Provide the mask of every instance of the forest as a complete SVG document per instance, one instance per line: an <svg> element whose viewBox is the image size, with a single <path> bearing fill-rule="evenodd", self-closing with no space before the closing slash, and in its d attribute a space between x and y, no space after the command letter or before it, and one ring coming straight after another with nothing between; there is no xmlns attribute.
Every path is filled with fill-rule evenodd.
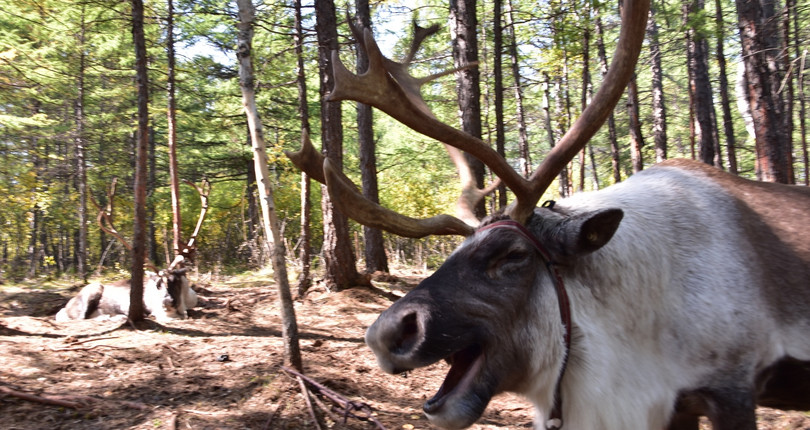
<svg viewBox="0 0 810 430"><path fill-rule="evenodd" d="M567 133L603 88L614 86L611 76L622 76L619 102L581 151L552 176L540 202L615 185L662 160L691 158L752 180L808 186L806 58L810 29L810 5L792 0L653 0L649 12L635 15L636 42L644 35L639 61L611 62L623 55L622 3L591 0L337 1L107 0L0 0L0 189L7 203L0 206L0 351L0 409L9 428L435 428L419 410L446 373L446 363L393 377L383 375L363 333L376 317L433 272L474 225L512 204L521 211L519 191L499 181L492 165L512 168L522 181L569 142ZM321 183L336 177L364 201L416 219L458 217L448 236L429 236L422 230L381 231L375 218L358 223L347 218L354 203ZM56 313L82 287L113 285L109 280L128 282L129 320L104 319L63 322ZM532 405L514 394L495 398L474 429L530 428ZM176 320L144 319L145 287L190 280ZM443 144L417 122L435 120L499 157L501 164L491 164ZM759 429L807 428L807 413L758 409ZM386 92L355 78L376 71L398 87ZM568 298L558 300L565 330L572 326ZM416 106L416 120L391 114L399 105ZM465 362L482 347L475 345L447 357ZM552 260L546 264L566 293ZM374 107L353 100L384 100ZM570 330L563 339L570 353Z"/></svg>
<svg viewBox="0 0 810 430"><path fill-rule="evenodd" d="M367 114L353 102L325 102L331 83L322 78L326 52L337 49L344 64L354 65L358 50L348 22L363 11L386 57L405 59L412 39L412 21L422 27L439 26L409 61L413 76L428 76L476 61L478 66L432 80L421 91L432 112L442 121L471 132L502 152L518 171L531 172L587 104L606 71L618 33L619 7L614 1L507 1L469 2L473 7L454 12L456 25L449 21L447 2L358 1L356 5L275 1L256 4L251 51L257 112L263 124L267 159L286 260L294 275L327 272L333 247L347 246L358 272L387 271L388 263L433 267L452 249L455 238L405 239L349 223L336 245L324 228L320 186L302 174L283 153L299 149L303 130L357 182L373 189L382 205L415 218L453 212L462 185L456 167L439 143L407 129L382 113ZM133 238L137 149L139 139L137 59L133 39L133 7L128 1L2 1L0 8L0 137L0 187L7 203L0 207L1 280L91 276L95 273L129 270L131 254L117 239L98 227L97 218L111 222L126 241ZM681 157L699 159L745 177L807 185L808 173L804 76L810 14L807 5L794 1L653 1L646 37L633 81L610 119L548 191L548 199L609 186L663 159ZM238 10L235 3L223 1L147 0L143 5L147 100L145 234L147 260L160 267L171 260L174 240L189 236L202 204L193 184L210 183L209 209L197 241L197 267L201 272L232 273L268 265L270 252L262 225L249 128L241 101L238 62ZM764 60L770 81L756 83L743 71L750 31L769 46ZM747 100L757 90L781 116L758 129ZM476 213L478 217L504 206L512 197L502 190L489 195ZM765 5L760 27L745 27L747 6ZM778 134L779 148L753 136ZM476 171L479 184L492 181L490 172ZM340 288L352 280L326 278ZM464 33L466 53L455 52ZM113 180L118 182L116 194L109 193ZM173 214L174 187L178 210Z"/></svg>

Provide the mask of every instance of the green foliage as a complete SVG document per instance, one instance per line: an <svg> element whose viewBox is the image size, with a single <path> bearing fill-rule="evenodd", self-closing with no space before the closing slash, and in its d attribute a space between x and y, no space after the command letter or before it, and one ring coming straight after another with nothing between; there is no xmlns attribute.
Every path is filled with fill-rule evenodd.
<svg viewBox="0 0 810 430"><path fill-rule="evenodd" d="M100 1L0 0L0 163L0 190L6 203L0 207L0 246L4 276L24 276L37 247L43 250L36 265L43 272L70 271L78 226L76 156L78 81L84 79L84 138L87 144L88 190L101 205L106 204L106 188L114 176L120 179L115 204L115 224L126 238L131 232L135 106L134 59L127 2ZM224 0L175 1L179 177L197 183L207 177L213 184L208 217L199 239L199 263L203 271L260 263L251 259L248 183L252 163L235 62L235 6ZM610 56L618 33L618 13L615 2L573 0L511 1L511 5L521 81L512 76L508 51L504 52L506 158L518 164L517 84L522 92L532 159L535 166L550 149L543 104L546 76L552 85L548 94L553 137L556 141L581 109L583 67L589 69L596 90L601 79L594 24L597 15L604 25L606 50ZM295 250L300 236L300 174L281 152L299 147L301 128L298 111L297 64L292 42L294 19L291 2L273 1L259 4L253 50L259 103L276 191L276 204L290 252ZM454 167L440 144L405 128L380 112L374 112L381 204L415 218L453 212L459 188ZM684 28L697 28L714 47L717 32L713 3L683 20L682 2L655 2L662 52L670 157L692 156ZM146 37L148 41L154 174L149 196L157 255L162 259L171 229L166 110L166 2L147 1ZM426 76L452 68L446 1L381 1L372 5L374 31L386 56L401 59L409 49L411 18L423 26L439 23L442 31L424 42L410 69L415 76ZM495 15L490 2L478 2L484 141L494 141L492 28ZM309 30L303 47L313 142L320 139L318 116L320 105L313 9L305 7L304 27ZM455 78L448 75L423 86L423 95L437 119L458 126ZM645 147L641 150L647 166L653 161L649 52L645 46L637 70ZM91 204L89 262L93 267L105 256L105 265L126 267L126 253L96 228ZM344 169L359 184L354 105L344 101ZM610 150L606 127L591 140L600 187L612 183ZM741 174L751 177L754 171L753 145L735 108L734 126ZM730 83L739 57L733 2L722 0ZM181 186L183 235L190 235L200 210L199 198L191 187ZM615 112L623 176L629 175L627 116L623 100ZM389 251L439 249L450 245L451 240L435 239L408 242L388 237ZM320 186L312 184L314 251L320 246ZM346 65L354 64L354 48L346 23L340 23L341 58ZM807 12L800 9L798 41L806 46L809 25ZM591 34L589 62L584 62L584 33ZM346 16L345 4L337 4L339 17ZM717 64L711 62L711 73L717 75ZM585 189L595 187L588 178ZM499 16L508 24L505 10Z"/></svg>

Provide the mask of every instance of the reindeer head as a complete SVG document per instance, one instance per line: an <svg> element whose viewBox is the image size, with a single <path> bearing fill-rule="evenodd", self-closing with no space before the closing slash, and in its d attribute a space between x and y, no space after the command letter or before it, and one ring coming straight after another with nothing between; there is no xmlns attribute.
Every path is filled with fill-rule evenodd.
<svg viewBox="0 0 810 430"><path fill-rule="evenodd" d="M355 100L378 108L414 130L479 159L515 194L515 200L504 212L512 228L497 229L479 228L478 219L441 215L421 220L400 215L364 198L351 181L314 149L305 134L302 139L303 147L298 153L287 153L294 163L316 180L325 183L337 209L362 224L408 237L421 237L432 234L457 234L469 237L433 275L383 313L367 331L366 341L375 353L382 368L389 373L397 373L446 359L453 365L437 395L425 403L424 409L433 422L452 429L468 426L480 416L492 396L498 392L526 390L525 377L540 368L563 369L570 336L570 317L566 323L562 303L568 301L558 284L559 275L543 267L555 259L571 258L596 251L610 240L623 216L620 210L609 209L567 216L536 208L537 202L556 176L598 130L615 107L633 73L645 32L649 0L625 0L621 33L610 69L592 102L535 171L526 179L513 169L506 159L481 140L438 121L420 95L421 86L438 75L419 79L408 74L407 68L422 39L436 30L415 27L415 40L405 61L400 64L383 57L369 29L351 28L369 58L369 69L358 76L348 71L333 51L335 85L329 100ZM530 360L521 346L528 339L542 338L546 361ZM463 206L472 208L487 190L468 193ZM522 322L541 317L542 324L528 330ZM553 379L548 384L547 398L555 398Z"/></svg>

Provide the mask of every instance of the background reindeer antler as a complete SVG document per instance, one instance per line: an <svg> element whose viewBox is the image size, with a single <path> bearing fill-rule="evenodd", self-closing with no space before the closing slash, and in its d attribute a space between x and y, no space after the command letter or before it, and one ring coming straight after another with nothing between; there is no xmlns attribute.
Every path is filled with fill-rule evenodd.
<svg viewBox="0 0 810 430"><path fill-rule="evenodd" d="M211 184L207 179L203 179L202 186L199 187L192 182L185 180L184 182L195 189L199 194L201 201L201 211L195 228L185 247L169 266L169 270L181 267L187 261L193 261L194 253L196 250L196 240L208 210L208 199L211 189ZM90 193L91 201L98 211L97 222L101 230L109 234L119 241L128 251L132 252L133 248L131 244L118 232L114 225L113 218L114 198L117 186L117 178L113 178L107 190L107 204L103 209ZM147 257L144 266L150 270L158 272L156 265Z"/></svg>
<svg viewBox="0 0 810 430"><path fill-rule="evenodd" d="M90 192L91 201L98 211L97 222L101 230L111 235L123 245L129 252L133 252L133 247L118 231L115 227L113 222L114 210L114 198L117 186L117 177L114 177L111 182L107 190L107 204L103 209ZM157 272L158 270L154 263L145 255L144 266L150 270Z"/></svg>
<svg viewBox="0 0 810 430"><path fill-rule="evenodd" d="M200 187L188 180L184 180L185 183L195 189L200 197L201 203L201 210L194 230L186 245L175 258L173 262L169 265L169 269L173 269L179 266L184 265L187 260L193 262L196 249L196 239L201 229L202 224L209 208L208 199L211 189L210 181L206 178L204 178Z"/></svg>

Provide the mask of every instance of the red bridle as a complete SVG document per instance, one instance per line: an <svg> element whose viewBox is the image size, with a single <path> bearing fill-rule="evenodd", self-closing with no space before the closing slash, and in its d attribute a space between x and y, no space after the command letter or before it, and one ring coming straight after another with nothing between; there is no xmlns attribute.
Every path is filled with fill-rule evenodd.
<svg viewBox="0 0 810 430"><path fill-rule="evenodd" d="M550 274L554 280L555 287L561 319L565 329L564 338L565 354L559 376L555 385L554 402L549 418L546 423L546 430L560 430L563 424L562 413L561 382L567 366L571 345L571 319L570 302L561 276L549 253L534 235L523 225L513 220L502 220L481 227L478 231L483 231L493 229L508 229L516 232L529 241L539 253L545 262Z"/></svg>

